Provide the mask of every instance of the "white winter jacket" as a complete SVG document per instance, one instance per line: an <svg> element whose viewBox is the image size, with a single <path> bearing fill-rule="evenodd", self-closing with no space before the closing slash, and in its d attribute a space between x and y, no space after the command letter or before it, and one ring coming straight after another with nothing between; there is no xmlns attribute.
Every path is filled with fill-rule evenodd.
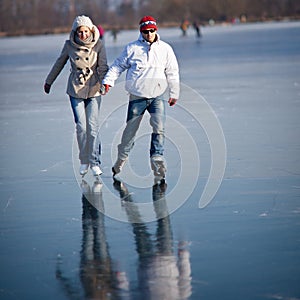
<svg viewBox="0 0 300 300"><path fill-rule="evenodd" d="M169 97L177 99L179 98L179 70L176 57L170 45L160 40L159 35L157 35L157 40L151 44L144 39L140 33L139 39L127 45L120 56L115 60L109 69L103 80L103 84L107 84L113 86L116 79L120 76L123 71L127 70L125 89L131 94L139 97L140 96L144 98L153 98L162 95L169 86Z"/></svg>

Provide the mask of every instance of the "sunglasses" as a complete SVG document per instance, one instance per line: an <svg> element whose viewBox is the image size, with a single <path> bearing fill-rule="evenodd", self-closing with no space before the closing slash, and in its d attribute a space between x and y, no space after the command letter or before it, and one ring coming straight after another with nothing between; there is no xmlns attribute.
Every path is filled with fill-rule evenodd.
<svg viewBox="0 0 300 300"><path fill-rule="evenodd" d="M153 29L150 29L148 30L142 30L142 33L146 34L153 33L157 30Z"/></svg>

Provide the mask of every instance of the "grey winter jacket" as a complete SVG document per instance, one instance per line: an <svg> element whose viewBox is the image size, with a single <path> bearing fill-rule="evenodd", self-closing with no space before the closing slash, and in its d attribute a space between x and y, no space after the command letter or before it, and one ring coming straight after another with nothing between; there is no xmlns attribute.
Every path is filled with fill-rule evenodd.
<svg viewBox="0 0 300 300"><path fill-rule="evenodd" d="M45 82L51 86L64 67L69 59L71 67L67 87L67 94L73 97L85 99L100 95L100 89L101 83L108 69L106 53L103 43L99 38L99 32L95 25L94 27L94 38L92 43L88 46L83 46L76 43L74 38L75 32L71 31L69 40L66 40L60 55L57 59L47 77Z"/></svg>

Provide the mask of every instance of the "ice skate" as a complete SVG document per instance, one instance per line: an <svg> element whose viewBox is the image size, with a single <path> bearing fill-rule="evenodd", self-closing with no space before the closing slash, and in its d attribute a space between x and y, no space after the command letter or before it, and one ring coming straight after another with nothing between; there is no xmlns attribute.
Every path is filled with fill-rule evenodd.
<svg viewBox="0 0 300 300"><path fill-rule="evenodd" d="M95 165L96 166L92 166L91 169L94 177L98 180L100 180L100 175L103 173L99 166Z"/></svg>
<svg viewBox="0 0 300 300"><path fill-rule="evenodd" d="M88 171L89 165L90 164L81 164L79 171L81 176L84 177Z"/></svg>
<svg viewBox="0 0 300 300"><path fill-rule="evenodd" d="M124 160L118 158L113 167L112 168L113 177L119 173L120 173L124 165L125 165L126 159Z"/></svg>
<svg viewBox="0 0 300 300"><path fill-rule="evenodd" d="M153 170L154 176L154 184L164 184L165 182L165 177L166 169L164 160L162 156L153 156L150 158L151 164L151 169Z"/></svg>

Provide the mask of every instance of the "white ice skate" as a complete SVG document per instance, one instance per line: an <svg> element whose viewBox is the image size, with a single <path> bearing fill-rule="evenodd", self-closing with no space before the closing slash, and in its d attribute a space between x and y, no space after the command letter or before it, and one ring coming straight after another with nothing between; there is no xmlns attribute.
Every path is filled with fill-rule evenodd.
<svg viewBox="0 0 300 300"><path fill-rule="evenodd" d="M92 166L91 168L93 175L96 179L100 180L100 176L103 172L102 171L98 165L94 165L96 166Z"/></svg>
<svg viewBox="0 0 300 300"><path fill-rule="evenodd" d="M81 164L80 166L79 173L80 171L80 176L81 174L83 178L84 177L88 171L89 165L90 164Z"/></svg>
<svg viewBox="0 0 300 300"><path fill-rule="evenodd" d="M152 171L153 169L154 177L154 184L158 184L158 183L162 184L165 183L165 179L166 169L164 158L161 156L153 156L150 158L151 166Z"/></svg>

